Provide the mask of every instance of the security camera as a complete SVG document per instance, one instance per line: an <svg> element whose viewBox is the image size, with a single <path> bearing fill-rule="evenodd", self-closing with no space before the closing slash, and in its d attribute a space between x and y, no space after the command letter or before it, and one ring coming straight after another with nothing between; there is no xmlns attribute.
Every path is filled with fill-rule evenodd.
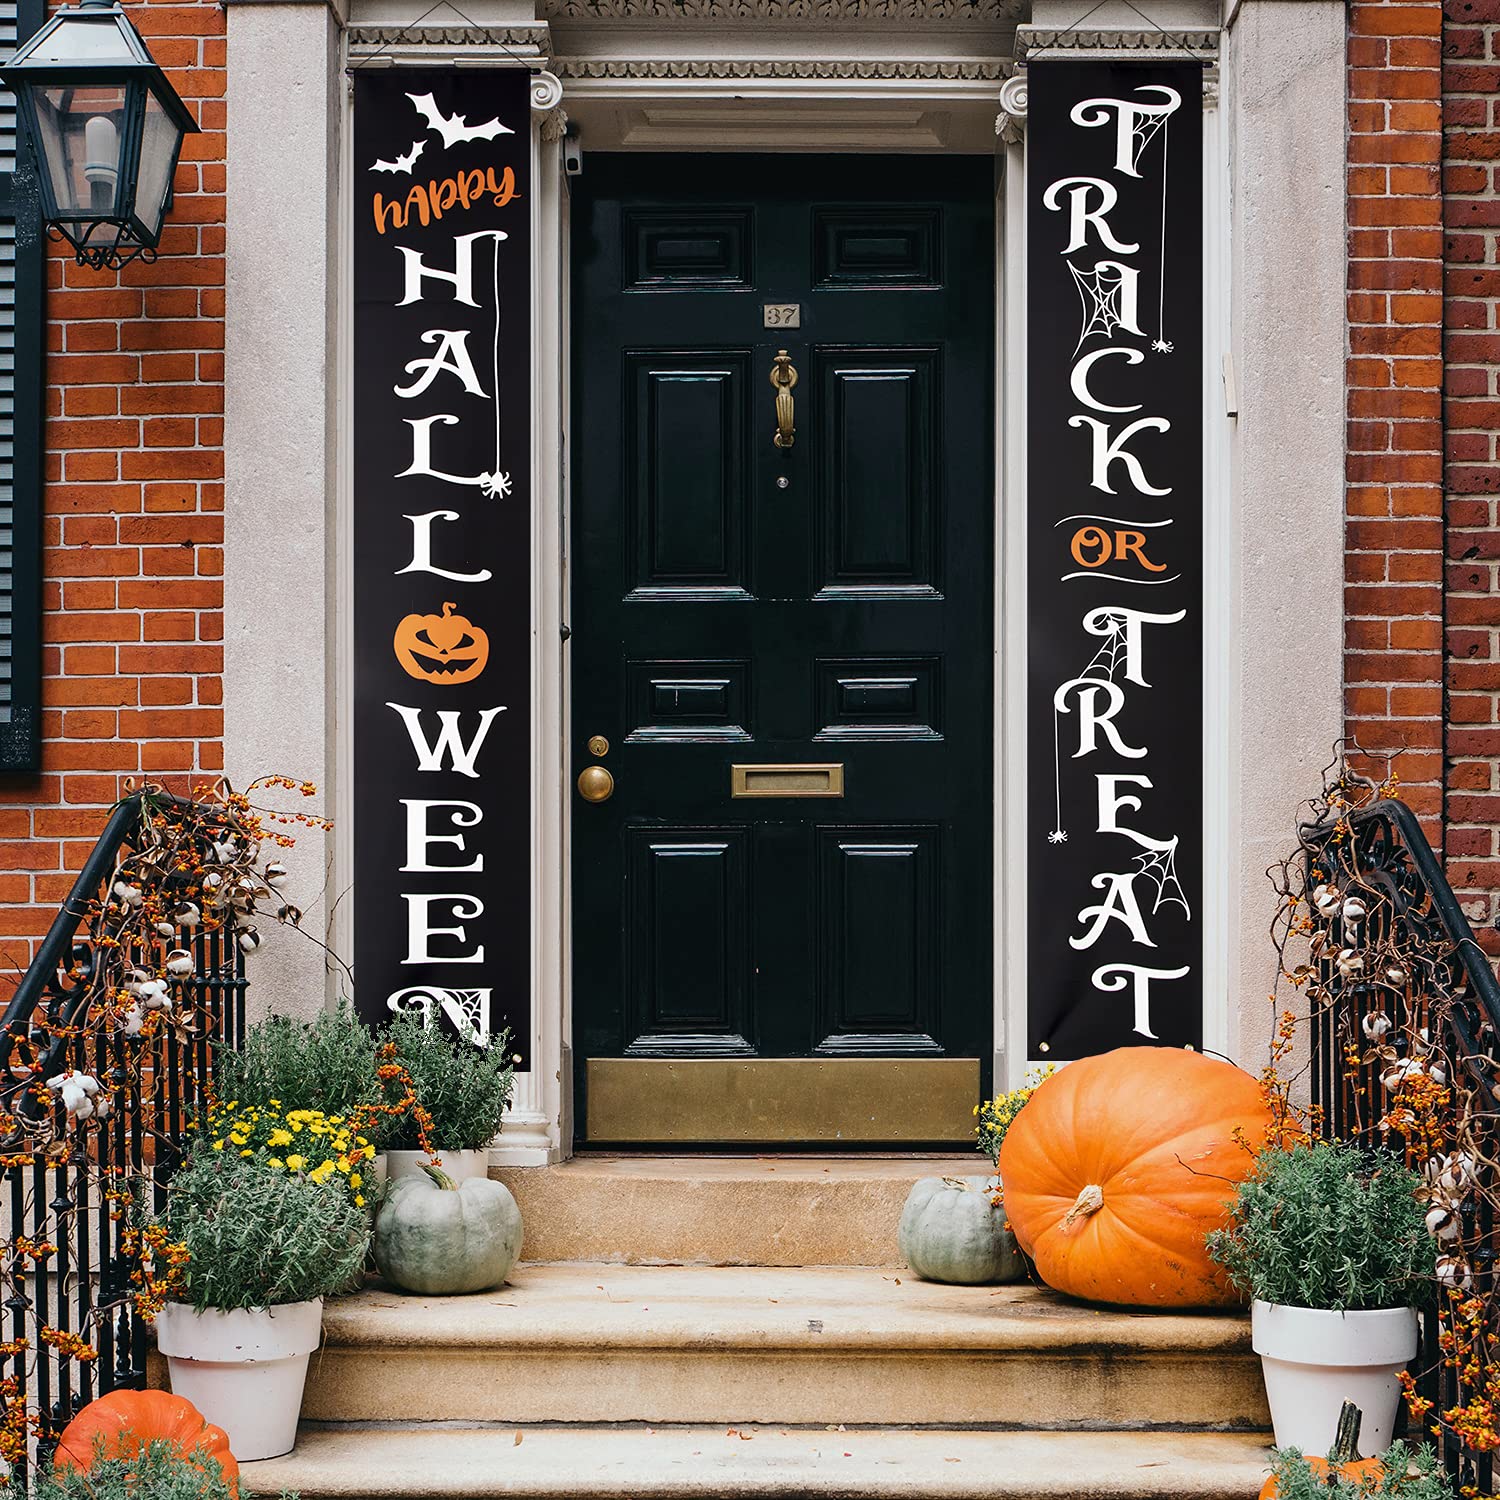
<svg viewBox="0 0 1500 1500"><path fill-rule="evenodd" d="M581 176L583 169L583 152L576 126L569 125L563 140L563 162L565 174L570 177Z"/></svg>

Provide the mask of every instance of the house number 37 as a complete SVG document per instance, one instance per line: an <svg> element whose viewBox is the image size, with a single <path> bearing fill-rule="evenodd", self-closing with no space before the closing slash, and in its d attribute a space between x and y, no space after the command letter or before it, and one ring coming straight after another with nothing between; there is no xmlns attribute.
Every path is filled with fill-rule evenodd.
<svg viewBox="0 0 1500 1500"><path fill-rule="evenodd" d="M800 328L800 304L793 303L785 304L768 303L763 305L763 327L768 328Z"/></svg>

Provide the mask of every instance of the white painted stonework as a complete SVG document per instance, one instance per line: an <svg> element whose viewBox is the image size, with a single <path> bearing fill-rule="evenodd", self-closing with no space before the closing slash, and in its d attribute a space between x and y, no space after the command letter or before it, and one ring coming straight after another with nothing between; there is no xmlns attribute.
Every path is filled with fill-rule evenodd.
<svg viewBox="0 0 1500 1500"><path fill-rule="evenodd" d="M567 194L558 141L566 119L588 149L997 152L997 430L996 1079L1018 1076L1025 969L1021 839L1024 570L1022 350L1025 89L1015 62L1050 47L1218 56L1206 133L1207 275L1207 586L1208 1044L1255 1065L1264 1047L1272 954L1265 937L1272 900L1262 870L1286 841L1295 802L1313 788L1341 721L1344 8L1335 0L1240 0L1225 17L1211 0L1160 0L1144 9L1170 37L1155 36L1135 6L1109 0L1072 33L1083 6L1050 1L915 0L464 0L463 13L406 0L354 0L345 16L318 0L231 0L229 23L229 312L227 366L226 732L232 774L270 768L321 780L334 818L347 803L348 608L347 250L340 199L348 124L343 68L453 62L479 66L547 66L559 83L539 86L533 123L536 365L534 568L533 1058L492 1161L528 1165L570 1149L568 790L566 647ZM347 819L330 838L304 838L294 866L314 927L344 953L352 867ZM337 995L340 983L309 942L258 959L253 1002L305 1013Z"/></svg>

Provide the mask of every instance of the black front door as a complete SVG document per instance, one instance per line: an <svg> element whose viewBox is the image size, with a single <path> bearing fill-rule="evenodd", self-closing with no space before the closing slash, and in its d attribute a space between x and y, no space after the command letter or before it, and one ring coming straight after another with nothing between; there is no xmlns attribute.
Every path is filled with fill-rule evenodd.
<svg viewBox="0 0 1500 1500"><path fill-rule="evenodd" d="M582 1142L671 1144L792 1140L864 1143L968 1138L991 1036L993 346L993 166L987 158L619 155L590 155L573 195L571 750L573 777L573 998Z"/></svg>

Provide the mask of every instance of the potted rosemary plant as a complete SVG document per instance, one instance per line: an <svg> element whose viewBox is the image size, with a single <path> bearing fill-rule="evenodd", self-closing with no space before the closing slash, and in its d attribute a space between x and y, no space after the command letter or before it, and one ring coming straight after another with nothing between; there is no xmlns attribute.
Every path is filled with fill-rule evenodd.
<svg viewBox="0 0 1500 1500"><path fill-rule="evenodd" d="M425 1026L419 1018L398 1017L383 1034L422 1108L430 1120L429 1142L442 1162L442 1169L455 1183L488 1175L488 1144L499 1134L514 1086L508 1034L497 1035L479 1047L439 1028ZM385 1141L390 1181L420 1173L429 1156L421 1138L421 1121L412 1109L397 1109ZM389 1081L387 1103L392 1103L392 1091L405 1088L404 1078Z"/></svg>
<svg viewBox="0 0 1500 1500"><path fill-rule="evenodd" d="M181 1262L179 1300L167 1302L156 1317L158 1348L167 1359L172 1389L192 1402L208 1421L224 1429L236 1458L250 1460L277 1456L293 1448L309 1357L320 1341L323 1297L348 1289L357 1281L366 1259L371 1231L369 1212L325 1148L271 1155L241 1127L216 1141L202 1140L169 1185L163 1240L165 1256ZM303 1121L309 1142L322 1139Z"/></svg>
<svg viewBox="0 0 1500 1500"><path fill-rule="evenodd" d="M240 1049L224 1048L215 1059L217 1099L240 1108L299 1110L316 1108L331 1116L362 1117L378 1149L384 1119L373 1111L382 1101L382 1087L377 1073L376 1040L345 999L309 1020L273 1014L248 1027Z"/></svg>
<svg viewBox="0 0 1500 1500"><path fill-rule="evenodd" d="M1399 1373L1416 1354L1419 1339L1416 1304L1435 1271L1435 1251L1418 1197L1420 1180L1396 1158L1339 1141L1323 1141L1261 1152L1231 1207L1227 1226L1208 1236L1209 1254L1252 1299L1252 1346L1261 1355L1277 1445L1314 1453L1325 1452L1346 1398L1362 1409L1365 1453L1378 1454L1390 1446L1400 1395Z"/></svg>

